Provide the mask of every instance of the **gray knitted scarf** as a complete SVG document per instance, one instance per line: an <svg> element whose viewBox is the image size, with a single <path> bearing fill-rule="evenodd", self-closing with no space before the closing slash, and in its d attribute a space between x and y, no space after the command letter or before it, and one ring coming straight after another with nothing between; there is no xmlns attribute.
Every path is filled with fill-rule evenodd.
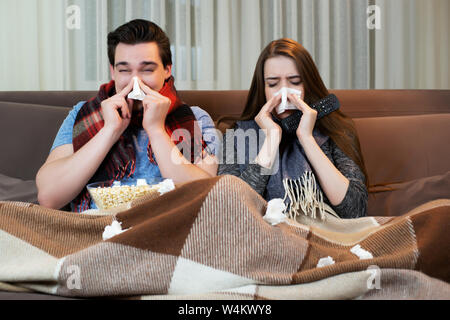
<svg viewBox="0 0 450 320"><path fill-rule="evenodd" d="M291 137L283 133L282 143L283 147L271 170L264 197L268 201L275 198L279 198L283 199L286 205L286 213L290 218L294 218L297 214L302 213L316 219L317 211L322 219L324 219L326 212L338 217L334 210L323 201L323 193L320 186L316 181L315 176L306 156L302 146L296 137ZM265 139L264 133L254 120L247 121L238 121L234 130L242 129L249 138L248 129L257 133L257 146L251 144L251 139L245 139L245 162L240 167L241 173L249 163L254 160L255 154L259 152ZM330 138L322 134L316 127L313 131L313 135L319 147Z"/></svg>

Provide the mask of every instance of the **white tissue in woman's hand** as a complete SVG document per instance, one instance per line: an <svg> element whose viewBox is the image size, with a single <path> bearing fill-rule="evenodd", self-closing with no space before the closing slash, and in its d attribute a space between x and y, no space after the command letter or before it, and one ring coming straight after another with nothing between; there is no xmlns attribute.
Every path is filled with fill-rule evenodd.
<svg viewBox="0 0 450 320"><path fill-rule="evenodd" d="M280 104L276 108L277 113L280 114L287 110L298 110L298 108L293 104L289 102L288 103L287 96L289 94L295 94L301 97L301 91L299 90L294 89L286 87L282 87L279 91L275 93L275 96L281 94L282 100Z"/></svg>
<svg viewBox="0 0 450 320"><path fill-rule="evenodd" d="M141 89L139 86L139 85L137 77L133 77L134 82L133 87L133 91L132 91L128 94L128 98L136 100L143 100L145 96L145 94Z"/></svg>
<svg viewBox="0 0 450 320"><path fill-rule="evenodd" d="M282 198L276 198L271 200L270 200L267 205L266 213L263 217L263 219L272 225L276 225L277 224L285 221L286 217L287 216L283 213L286 208L286 206Z"/></svg>

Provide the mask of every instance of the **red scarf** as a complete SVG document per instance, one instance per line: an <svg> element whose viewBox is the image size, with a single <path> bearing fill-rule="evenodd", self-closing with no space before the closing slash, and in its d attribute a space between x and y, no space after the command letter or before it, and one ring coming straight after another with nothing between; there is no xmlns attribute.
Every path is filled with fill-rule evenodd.
<svg viewBox="0 0 450 320"><path fill-rule="evenodd" d="M143 111L133 114L130 124L118 140L112 147L97 171L88 183L107 181L111 184L116 180L122 180L125 176L129 177L134 173L136 160L135 149L133 142L133 137L142 126ZM191 158L190 160L193 164L198 158L203 156L203 150L207 147L202 137L196 137L194 133L200 132L196 119L190 108L180 100L175 89L173 77L169 77L165 82L159 93L167 97L172 101L165 122L165 127L168 134L171 138L173 132L177 129L186 129L190 134L190 141L182 136L172 138L179 139L173 141L179 149L190 150ZM114 80L101 86L97 95L86 102L79 111L76 118L73 131L73 144L74 152L78 151L81 147L97 134L104 125L104 121L101 112L101 102L106 99L116 94ZM85 187L80 193L72 202L72 211L82 211L90 208L90 195ZM147 147L147 155L151 163L156 163L152 155L152 151L150 142Z"/></svg>

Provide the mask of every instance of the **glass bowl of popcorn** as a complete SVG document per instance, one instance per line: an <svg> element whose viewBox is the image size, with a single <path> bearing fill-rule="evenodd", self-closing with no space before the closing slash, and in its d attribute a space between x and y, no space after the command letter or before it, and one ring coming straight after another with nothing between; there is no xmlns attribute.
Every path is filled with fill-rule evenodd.
<svg viewBox="0 0 450 320"><path fill-rule="evenodd" d="M130 179L122 181L114 181L111 185L111 182L99 182L88 184L87 187L88 191L96 206L100 209L105 210L128 204L132 201L146 195L152 194L158 196L175 188L171 179L151 178L149 179Z"/></svg>

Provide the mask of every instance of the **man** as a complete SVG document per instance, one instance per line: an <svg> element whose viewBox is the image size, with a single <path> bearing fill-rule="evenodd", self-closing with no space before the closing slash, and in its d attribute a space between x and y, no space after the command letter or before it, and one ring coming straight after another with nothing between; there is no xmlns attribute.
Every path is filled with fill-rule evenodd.
<svg viewBox="0 0 450 320"><path fill-rule="evenodd" d="M177 183L216 176L218 162L211 149L218 149L213 143L219 139L212 134L205 134L209 130L214 130L213 122L205 111L197 107L190 108L179 100L173 84L170 42L165 33L155 23L138 19L124 24L108 35L108 54L112 81L101 86L97 96L86 102L79 102L69 114L62 125L56 137L49 156L37 174L38 202L44 206L59 209L70 203L72 211L82 211L94 207L85 186L91 182L120 180L130 178L152 178L157 177L170 178ZM130 99L128 95L133 89L133 77L137 77L139 85L145 96L142 101ZM172 141L171 136L178 129L189 134L181 141ZM190 148L191 157L184 156L177 147ZM199 130L204 137L209 136L214 141L205 141L198 135ZM202 125L201 131L197 126Z"/></svg>

